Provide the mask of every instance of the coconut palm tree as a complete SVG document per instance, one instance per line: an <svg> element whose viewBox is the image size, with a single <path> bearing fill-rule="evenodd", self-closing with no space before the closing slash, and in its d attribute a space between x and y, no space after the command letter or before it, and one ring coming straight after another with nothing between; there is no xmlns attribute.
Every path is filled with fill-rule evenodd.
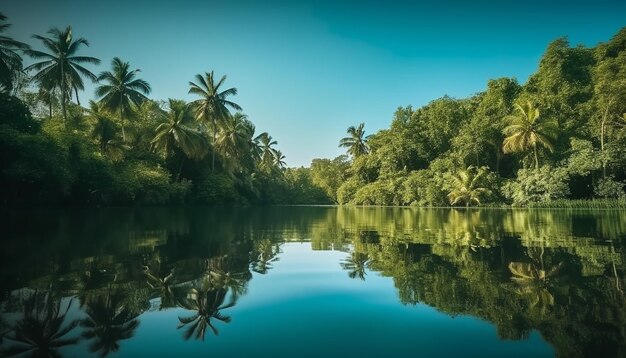
<svg viewBox="0 0 626 358"><path fill-rule="evenodd" d="M503 133L506 137L503 143L503 153L507 153L524 152L532 150L534 154L535 166L537 170L539 168L538 151L538 147L543 147L552 152L554 148L551 142L550 134L553 130L549 124L545 122L541 122L540 112L533 104L530 100L525 105L515 104L516 115L511 115L504 118L511 124L504 128Z"/></svg>
<svg viewBox="0 0 626 358"><path fill-rule="evenodd" d="M90 352L97 353L102 357L119 350L119 342L133 337L136 329L139 325L139 321L136 319L137 315L132 313L122 302L122 296L108 294L86 302L84 309L87 317L81 320L80 324L84 329L82 337L91 341L89 348Z"/></svg>
<svg viewBox="0 0 626 358"><path fill-rule="evenodd" d="M116 57L112 60L112 71L104 71L98 77L98 81L103 81L108 84L98 86L96 90L96 95L100 100L104 107L114 113L119 113L121 124L123 141L126 141L124 126L124 120L131 115L140 104L147 99L146 95L150 93L151 89L150 85L145 81L141 79L135 78L140 69L130 70L129 62L124 62L120 59Z"/></svg>
<svg viewBox="0 0 626 358"><path fill-rule="evenodd" d="M348 137L345 137L340 140L339 147L343 147L348 148L348 153L354 158L358 157L369 152L369 147L367 143L368 136L365 138L364 123L360 123L358 127L350 126L347 130Z"/></svg>
<svg viewBox="0 0 626 358"><path fill-rule="evenodd" d="M94 101L90 101L90 115L95 122L91 134L93 139L97 142L102 154L110 156L112 159L117 160L121 158L125 150L130 148L117 139L118 128L116 124L102 108L103 107Z"/></svg>
<svg viewBox="0 0 626 358"><path fill-rule="evenodd" d="M225 118L222 123L217 137L216 148L226 160L231 168L234 169L241 165L244 160L246 155L250 153L251 136L253 135L254 127L243 113L238 112Z"/></svg>
<svg viewBox="0 0 626 358"><path fill-rule="evenodd" d="M269 168L275 161L276 151L272 146L277 145L277 141L273 140L271 136L266 132L264 132L255 138L255 143L256 141L258 147L261 154L260 159L261 157L261 164Z"/></svg>
<svg viewBox="0 0 626 358"><path fill-rule="evenodd" d="M283 169L286 167L286 163L285 161L286 157L280 150L276 150L274 154L274 163L278 168Z"/></svg>
<svg viewBox="0 0 626 358"><path fill-rule="evenodd" d="M23 69L21 56L16 51L20 50L23 51L27 50L31 47L23 43L6 36L0 35L0 88L5 91L10 92L13 88L14 80L17 73L20 73ZM0 12L0 33L4 32L12 25L5 23L7 17Z"/></svg>
<svg viewBox="0 0 626 358"><path fill-rule="evenodd" d="M169 99L169 105L170 109L168 113L167 122L160 124L156 129L156 134L152 142L153 149L162 153L166 157L170 156L176 148L180 149L187 157L194 159L201 159L206 155L208 148L205 138L197 129L191 126L193 117L189 106L183 101L179 100Z"/></svg>
<svg viewBox="0 0 626 358"><path fill-rule="evenodd" d="M214 79L214 72L204 73L204 77L199 74L195 76L197 83L189 82L190 88L188 93L200 96L200 98L193 102L196 118L199 122L204 123L211 122L212 126L213 147L216 147L217 133L217 122L223 120L230 114L229 108L240 111L242 108L237 104L227 99L237 94L237 89L233 87L222 91L222 87L226 79L225 75L216 83ZM215 151L212 152L212 172L215 172Z"/></svg>
<svg viewBox="0 0 626 358"><path fill-rule="evenodd" d="M79 325L79 320L65 320L73 301L69 301L66 308L62 309L61 302L53 298L51 294L35 291L23 301L24 317L12 325L13 334L9 334L4 337L7 341L12 341L17 344L11 346L7 345L0 352L4 356L12 356L25 355L37 357L60 357L59 349L79 342L79 337L66 337Z"/></svg>
<svg viewBox="0 0 626 358"><path fill-rule="evenodd" d="M482 167L478 168L470 165L466 170L459 170L456 175L451 175L450 178L451 192L447 195L451 205L456 205L463 202L466 206L470 206L472 204L480 205L480 202L483 197L492 194L490 190L481 186L485 176L488 172L487 167Z"/></svg>
<svg viewBox="0 0 626 358"><path fill-rule="evenodd" d="M86 77L95 82L98 78L81 64L99 64L100 60L94 57L82 56L78 56L77 53L82 45L88 46L89 44L87 40L83 38L73 39L72 30L69 26L64 30L54 28L48 31L51 36L51 38L33 34L33 38L40 40L50 53L29 49L24 52L34 59L43 59L43 61L32 64L25 69L26 71L33 70L38 71L32 78L38 83L46 88L59 88L61 99L61 105L64 123L67 117L66 106L67 99L71 96L72 89L75 93L78 104L78 90L84 90L84 84L81 77Z"/></svg>

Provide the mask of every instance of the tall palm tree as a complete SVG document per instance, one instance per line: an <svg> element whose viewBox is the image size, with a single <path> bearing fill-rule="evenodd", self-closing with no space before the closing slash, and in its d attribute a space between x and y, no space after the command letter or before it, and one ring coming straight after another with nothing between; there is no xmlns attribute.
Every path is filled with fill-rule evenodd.
<svg viewBox="0 0 626 358"><path fill-rule="evenodd" d="M3 337L18 344L1 349L0 353L4 356L12 356L25 355L39 357L60 357L59 349L79 342L79 337L68 337L66 336L78 326L79 320L66 321L66 316L73 302L71 299L65 309L61 309L61 302L53 298L51 294L35 291L23 301L24 317L12 325L13 334Z"/></svg>
<svg viewBox="0 0 626 358"><path fill-rule="evenodd" d="M465 170L459 170L456 175L450 176L451 186L451 192L447 195L451 205L456 205L463 202L466 206L470 206L472 204L480 205L481 200L484 196L492 194L490 190L480 186L484 178L488 171L485 167L478 168L474 166L470 166Z"/></svg>
<svg viewBox="0 0 626 358"><path fill-rule="evenodd" d="M121 158L124 150L129 148L122 142L117 139L118 128L115 122L110 118L107 113L103 111L102 106L94 101L90 101L90 115L95 121L91 134L93 139L97 141L100 150L103 155L109 155L112 159L116 160Z"/></svg>
<svg viewBox="0 0 626 358"><path fill-rule="evenodd" d="M283 169L286 167L286 163L285 161L286 157L280 150L276 150L274 154L274 163L278 168Z"/></svg>
<svg viewBox="0 0 626 358"><path fill-rule="evenodd" d="M86 63L93 64L99 64L100 60L94 57L78 56L77 53L81 46L88 46L89 44L87 40L83 38L73 39L71 27L68 26L65 30L54 28L48 31L51 36L50 38L37 35L33 35L33 38L40 40L51 53L47 53L30 49L24 52L34 59L43 59L43 61L35 63L27 67L25 70L34 70L38 72L32 78L37 82L46 88L59 88L60 92L63 118L65 122L67 116L66 107L68 97L73 89L78 103L78 90L84 90L83 76L88 78L95 82L97 78L93 73L81 65Z"/></svg>
<svg viewBox="0 0 626 358"><path fill-rule="evenodd" d="M81 320L80 324L84 329L82 337L88 340L92 340L89 349L92 353L98 353L103 357L119 350L119 341L128 339L133 337L136 329L139 325L139 321L136 319L137 315L132 313L122 302L121 296L108 294L85 303L85 312L87 317Z"/></svg>
<svg viewBox="0 0 626 358"><path fill-rule="evenodd" d="M208 146L204 136L195 128L191 126L193 117L191 113L190 106L183 101L179 100L169 99L169 105L170 109L167 117L167 121L159 125L156 129L156 134L154 138L151 142L153 150L163 153L164 157L169 157L177 149L181 150L187 157L198 160L203 158L207 154ZM179 176L183 163L181 160L181 167L179 170Z"/></svg>
<svg viewBox="0 0 626 358"><path fill-rule="evenodd" d="M506 137L503 143L503 153L525 152L529 150L533 150L536 170L539 168L538 151L538 147L543 147L552 152L554 148L551 142L550 136L552 129L548 123L542 122L538 108L535 107L532 102L528 101L525 105L515 104L516 115L511 115L504 118L511 123L503 129L503 133Z"/></svg>
<svg viewBox="0 0 626 358"><path fill-rule="evenodd" d="M276 154L276 149L273 148L273 146L277 145L277 141L273 140L271 136L266 132L264 132L255 138L255 141L260 150L261 156L260 155L262 165L269 167L274 163Z"/></svg>
<svg viewBox="0 0 626 358"><path fill-rule="evenodd" d="M233 168L240 166L244 159L244 156L250 153L250 138L255 127L250 125L246 115L239 112L229 116L224 119L217 137L216 148L229 163L229 166Z"/></svg>
<svg viewBox="0 0 626 358"><path fill-rule="evenodd" d="M100 85L96 90L96 96L100 98L100 102L109 110L113 112L119 113L121 123L123 140L126 141L124 126L124 119L132 114L135 108L148 98L145 96L150 93L151 89L150 85L144 80L135 78L140 69L130 70L129 62L124 62L116 56L112 61L112 71L104 71L98 77L98 81L104 81L108 84Z"/></svg>
<svg viewBox="0 0 626 358"><path fill-rule="evenodd" d="M213 147L216 148L217 130L217 122L223 120L230 114L229 108L240 111L242 108L237 104L227 99L237 94L237 89L233 87L222 91L221 87L227 79L225 75L216 83L214 79L214 72L204 73L204 77L199 74L195 76L197 83L189 82L190 88L188 93L200 96L201 97L194 102L196 119L204 123L211 122L212 126ZM212 172L215 172L215 150L212 153Z"/></svg>
<svg viewBox="0 0 626 358"><path fill-rule="evenodd" d="M13 88L13 83L17 73L19 73L23 70L21 56L15 51L19 50L24 51L29 49L29 46L23 43L6 36L0 35L0 88L5 91L10 92ZM4 32L12 25L5 23L7 18L4 14L0 13L0 33Z"/></svg>
<svg viewBox="0 0 626 358"><path fill-rule="evenodd" d="M367 143L368 136L365 138L364 123L360 123L358 127L350 126L347 130L348 137L345 137L340 140L339 147L343 147L348 148L348 153L354 158L358 157L369 152L369 147Z"/></svg>

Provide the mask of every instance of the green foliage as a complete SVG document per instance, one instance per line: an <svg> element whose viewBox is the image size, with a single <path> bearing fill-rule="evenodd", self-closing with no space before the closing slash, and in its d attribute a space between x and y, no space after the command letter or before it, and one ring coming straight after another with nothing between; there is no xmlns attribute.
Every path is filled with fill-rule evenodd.
<svg viewBox="0 0 626 358"><path fill-rule="evenodd" d="M446 184L449 189L448 198L451 205L463 204L469 206L474 204L481 205L481 201L488 199L495 191L489 188L492 187L497 183L494 173L489 172L488 167L478 167L470 166L464 170L460 170L454 174L448 174L446 178Z"/></svg>
<svg viewBox="0 0 626 358"><path fill-rule="evenodd" d="M402 192L402 201L404 205L421 206L444 206L448 204L444 187L444 176L427 169L410 172L403 183Z"/></svg>
<svg viewBox="0 0 626 358"><path fill-rule="evenodd" d="M7 126L24 133L34 134L40 131L40 124L37 120L33 119L28 108L16 97L11 96L4 93L0 93L0 125Z"/></svg>
<svg viewBox="0 0 626 358"><path fill-rule="evenodd" d="M312 162L310 171L313 184L323 189L328 197L332 199L334 202L338 202L337 191L344 181L350 166L347 156L343 155L332 160L326 159L314 159Z"/></svg>
<svg viewBox="0 0 626 358"><path fill-rule="evenodd" d="M543 166L537 170L533 169L520 169L516 180L510 180L504 184L502 190L505 197L512 201L513 205L525 205L529 203L540 202L547 202L568 197L570 194L568 183L569 175L566 168L552 168L548 166Z"/></svg>
<svg viewBox="0 0 626 358"><path fill-rule="evenodd" d="M302 167L298 168L290 168L286 170L284 174L287 197L287 202L293 204L331 204L332 200L327 194L324 189L314 184L312 177L311 169Z"/></svg>
<svg viewBox="0 0 626 358"><path fill-rule="evenodd" d="M337 202L340 204L346 204L354 202L355 195L358 190L366 184L359 178L354 176L348 179L344 182L342 184L337 190Z"/></svg>
<svg viewBox="0 0 626 358"><path fill-rule="evenodd" d="M229 205L241 203L242 199L235 188L234 183L231 178L224 174L214 174L208 176L196 185L193 194L194 202L199 204L220 205Z"/></svg>
<svg viewBox="0 0 626 358"><path fill-rule="evenodd" d="M626 184L622 182L616 181L614 177L609 176L609 177L599 179L594 188L594 193L596 197L603 198L626 199L626 194L624 190Z"/></svg>

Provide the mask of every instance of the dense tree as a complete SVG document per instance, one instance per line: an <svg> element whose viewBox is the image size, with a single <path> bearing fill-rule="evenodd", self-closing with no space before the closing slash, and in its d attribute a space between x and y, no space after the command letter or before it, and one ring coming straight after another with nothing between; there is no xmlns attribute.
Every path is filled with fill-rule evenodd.
<svg viewBox="0 0 626 358"><path fill-rule="evenodd" d="M84 90L84 83L81 77L86 77L95 82L97 78L94 74L81 64L99 64L100 60L94 57L80 56L77 53L82 46L88 46L89 44L87 40L83 38L74 39L71 27L68 26L65 30L54 28L48 31L51 37L46 37L38 35L33 35L34 38L40 40L49 53L30 49L25 51L29 56L35 59L42 59L43 61L37 62L27 67L25 71L34 70L36 72L32 79L45 89L58 88L61 96L61 104L63 120L67 120L67 110L66 112L67 101L71 96L73 89L78 103L78 90Z"/></svg>
<svg viewBox="0 0 626 358"><path fill-rule="evenodd" d="M126 142L126 136L124 128L124 120L129 117L140 104L147 99L146 95L150 93L151 89L150 85L144 80L135 78L140 69L130 70L129 62L124 62L116 57L111 62L112 70L102 72L98 77L98 81L107 83L97 87L96 94L100 99L101 104L113 113L119 113L122 131L122 138Z"/></svg>
<svg viewBox="0 0 626 358"><path fill-rule="evenodd" d="M488 174L488 169L485 167L476 168L478 167L469 166L466 170L461 170L456 173L456 175L450 175L450 186L451 190L448 196L451 205L464 204L465 206L469 206L473 204L480 205L482 200L492 193L490 189L483 187L486 175Z"/></svg>

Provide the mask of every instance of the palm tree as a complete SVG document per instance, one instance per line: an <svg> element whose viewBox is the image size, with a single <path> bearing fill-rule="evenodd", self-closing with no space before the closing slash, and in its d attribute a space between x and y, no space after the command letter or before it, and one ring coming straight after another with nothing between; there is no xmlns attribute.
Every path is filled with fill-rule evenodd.
<svg viewBox="0 0 626 358"><path fill-rule="evenodd" d="M181 303L182 308L196 312L189 317L179 317L179 329L188 325L188 327L183 336L186 341L195 334L195 338L204 340L207 328L211 329L216 336L219 332L212 324L211 320L214 319L227 323L231 321L231 317L222 314L221 311L233 306L237 303L233 300L226 304L224 302L227 293L227 289L220 287L216 287L210 284L206 285L206 279L200 288L191 289L186 299Z"/></svg>
<svg viewBox="0 0 626 358"><path fill-rule="evenodd" d="M272 146L277 145L277 141L273 140L271 136L266 132L264 132L255 138L255 141L260 150L261 156L260 156L262 164L269 168L275 161L276 151Z"/></svg>
<svg viewBox="0 0 626 358"><path fill-rule="evenodd" d="M193 102L196 113L196 119L201 122L211 122L212 126L213 146L215 149L217 136L217 122L225 119L230 114L228 107L240 111L242 107L226 98L237 94L237 89L233 87L222 91L221 87L224 83L226 79L225 75L215 84L213 70L209 73L205 73L204 77L199 74L195 77L198 83L189 82L190 88L188 93L202 97ZM212 152L212 172L215 172L215 151Z"/></svg>
<svg viewBox="0 0 626 358"><path fill-rule="evenodd" d="M115 160L120 159L124 150L128 149L128 147L117 139L118 128L114 121L110 119L99 104L93 101L90 101L90 114L95 121L91 134L93 139L97 141L100 150L103 155L108 155Z"/></svg>
<svg viewBox="0 0 626 358"><path fill-rule="evenodd" d="M137 315L132 313L128 308L123 305L121 296L109 294L96 298L92 301L88 301L85 305L85 312L87 317L80 321L80 325L85 329L82 334L82 337L93 342L88 346L91 353L98 353L103 357L119 350L119 341L128 339L133 337L135 330L139 325L139 321L136 319Z"/></svg>
<svg viewBox="0 0 626 358"><path fill-rule="evenodd" d="M88 41L83 38L73 40L71 27L68 26L64 31L54 28L47 32L53 37L49 38L38 35L33 35L33 38L40 40L51 53L46 53L41 51L31 50L27 50L24 52L34 59L43 59L43 61L32 64L25 69L38 71L33 77L34 80L46 88L59 88L61 97L61 104L64 124L67 116L66 109L66 102L73 89L78 103L78 90L84 90L84 84L81 76L87 77L95 82L97 78L93 73L81 65L86 63L95 64L99 64L100 60L94 57L80 56L76 55L81 46L89 46Z"/></svg>
<svg viewBox="0 0 626 358"><path fill-rule="evenodd" d="M347 130L348 137L342 138L340 141L339 147L343 147L348 148L348 153L352 155L354 159L361 155L369 153L369 148L367 142L368 137L365 138L364 123L360 123L358 127L350 126Z"/></svg>
<svg viewBox="0 0 626 358"><path fill-rule="evenodd" d="M286 163L285 161L286 157L280 150L276 150L274 154L274 163L278 168L283 169L286 167Z"/></svg>
<svg viewBox="0 0 626 358"><path fill-rule="evenodd" d="M511 124L504 128L503 133L506 137L503 143L503 153L525 152L532 149L534 154L535 164L536 169L539 169L538 152L538 146L544 147L552 152L554 148L549 137L551 130L550 126L546 123L541 123L539 110L529 100L525 105L515 104L515 110L519 113L516 115L511 115L504 118Z"/></svg>
<svg viewBox="0 0 626 358"><path fill-rule="evenodd" d="M254 127L243 113L238 112L229 116L224 119L217 137L216 148L229 163L231 167L235 168L241 164L245 155L250 152L251 137Z"/></svg>
<svg viewBox="0 0 626 358"><path fill-rule="evenodd" d="M124 62L116 56L112 61L112 71L106 71L101 73L98 77L98 81L104 81L108 84L100 85L96 90L96 96L100 97L100 101L109 111L119 113L121 123L123 140L126 141L124 126L124 119L133 113L135 108L148 98L145 96L150 93L151 89L150 85L144 80L135 78L140 69L130 70L129 62Z"/></svg>
<svg viewBox="0 0 626 358"><path fill-rule="evenodd" d="M554 285L553 281L561 267L561 263L547 271L542 267L538 267L532 263L510 262L508 267L512 275L511 279L519 286L515 292L521 296L526 297L530 300L530 309L538 307L542 315L548 307L554 305L554 297L550 292Z"/></svg>
<svg viewBox="0 0 626 358"><path fill-rule="evenodd" d="M22 72L22 57L15 51L19 50L24 51L29 49L29 46L21 42L15 40L9 37L0 35L0 86L3 90L8 92L13 89L13 84L16 74ZM8 29L11 25L6 23L7 17L0 12L0 33L2 33Z"/></svg>
<svg viewBox="0 0 626 358"><path fill-rule="evenodd" d="M277 261L280 259L276 256L280 253L280 244L273 243L270 239L265 239L255 243L254 253L256 256L251 263L253 271L262 274L266 274L272 267L272 263Z"/></svg>
<svg viewBox="0 0 626 358"><path fill-rule="evenodd" d="M467 206L469 206L473 203L480 206L480 201L483 196L492 194L490 190L480 186L483 179L488 172L487 167L482 167L478 168L470 165L466 170L459 170L456 175L450 176L451 192L447 195L451 205L463 203Z"/></svg>
<svg viewBox="0 0 626 358"><path fill-rule="evenodd" d="M156 134L154 138L151 142L153 150L161 152L166 158L173 154L176 148L180 150L189 158L197 160L201 159L207 154L208 148L205 138L197 129L190 126L193 118L191 114L190 106L183 101L179 100L169 99L169 105L170 109L167 118L167 122L160 124L156 129ZM178 177L182 170L183 161L181 160Z"/></svg>
<svg viewBox="0 0 626 358"><path fill-rule="evenodd" d="M3 356L14 356L26 354L37 357L61 357L57 350L79 342L79 337L65 337L78 326L79 320L66 321L66 316L73 302L71 299L65 309L61 309L61 303L53 298L51 294L35 291L23 301L24 317L11 326L14 335L8 335L3 338L18 343L0 351Z"/></svg>

